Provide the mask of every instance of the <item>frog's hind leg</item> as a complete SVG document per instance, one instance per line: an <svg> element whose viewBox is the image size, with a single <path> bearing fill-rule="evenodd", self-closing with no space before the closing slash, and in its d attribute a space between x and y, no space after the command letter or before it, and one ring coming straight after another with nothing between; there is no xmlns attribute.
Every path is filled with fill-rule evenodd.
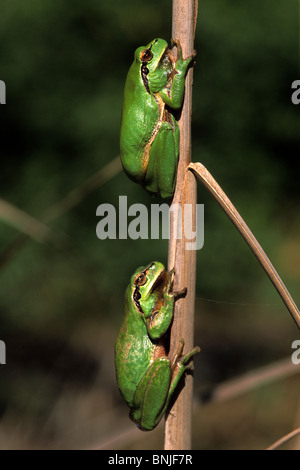
<svg viewBox="0 0 300 470"><path fill-rule="evenodd" d="M177 387L181 378L185 373L188 368L186 365L194 355L200 351L200 348L197 346L195 347L189 352L183 356L182 355L184 345L184 341L182 338L179 343L178 347L171 364L172 372L172 377L165 405L160 414L159 420L166 411L168 406L171 398Z"/></svg>
<svg viewBox="0 0 300 470"><path fill-rule="evenodd" d="M196 353L200 352L200 348L197 346L193 348L190 352L182 356L183 349L184 345L184 341L182 338L179 342L179 344L174 356L171 367L173 372L172 377L169 393L172 394L176 388L180 379L183 374L187 369L186 365L190 360Z"/></svg>
<svg viewBox="0 0 300 470"><path fill-rule="evenodd" d="M195 347L188 353L182 356L184 341L181 340L172 362L166 357L162 356L156 359L145 373L138 386L134 396L132 410L130 416L142 430L152 430L160 421L168 406L170 400L179 383L180 379L187 369L186 364L191 358L195 354L200 351L199 347Z"/></svg>
<svg viewBox="0 0 300 470"><path fill-rule="evenodd" d="M172 373L170 361L167 357L163 356L155 360L143 376L138 386L134 396L132 410L130 414L131 419L143 430L152 430L158 423L162 414L161 412L164 407L166 400L168 396Z"/></svg>
<svg viewBox="0 0 300 470"><path fill-rule="evenodd" d="M163 121L156 137L152 144L149 157L149 162L145 182L145 188L150 192L156 194L160 194L162 198L168 198L172 197L174 191L176 179L178 156L179 128L174 118L172 118L172 122Z"/></svg>

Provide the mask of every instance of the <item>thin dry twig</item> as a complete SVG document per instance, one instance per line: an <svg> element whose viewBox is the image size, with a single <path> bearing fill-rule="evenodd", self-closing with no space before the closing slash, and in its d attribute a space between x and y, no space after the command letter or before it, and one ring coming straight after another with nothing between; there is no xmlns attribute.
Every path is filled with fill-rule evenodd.
<svg viewBox="0 0 300 470"><path fill-rule="evenodd" d="M238 230L256 257L268 276L278 292L298 327L300 329L300 313L298 308L289 292L273 265L261 246L232 203L213 177L205 167L200 162L189 164L189 168L204 185L214 197L229 218Z"/></svg>
<svg viewBox="0 0 300 470"><path fill-rule="evenodd" d="M295 375L300 373L300 369L291 362L291 357L286 358L256 369L222 383L214 388L213 392L211 395L211 401L223 401L231 399L248 392L260 386L268 384L277 380L281 380L287 377Z"/></svg>
<svg viewBox="0 0 300 470"><path fill-rule="evenodd" d="M111 179L122 170L122 167L119 155L111 161L97 172L94 174L78 187L73 190L57 203L50 207L43 216L43 220L49 222L57 219L70 210L79 204L91 193L103 185L103 184Z"/></svg>
<svg viewBox="0 0 300 470"><path fill-rule="evenodd" d="M0 199L0 219L9 225L10 225L32 238L39 242L52 242L58 238L50 228L40 221L23 210L19 208L13 204L3 199Z"/></svg>
<svg viewBox="0 0 300 470"><path fill-rule="evenodd" d="M278 448L280 446L300 434L300 427L296 429L287 434L279 439L274 443L265 449L268 450L274 450Z"/></svg>

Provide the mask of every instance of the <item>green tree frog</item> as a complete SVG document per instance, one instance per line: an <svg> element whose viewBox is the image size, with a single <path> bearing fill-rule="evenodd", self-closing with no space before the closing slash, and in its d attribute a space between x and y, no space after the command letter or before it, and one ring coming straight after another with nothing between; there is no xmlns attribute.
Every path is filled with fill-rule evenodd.
<svg viewBox="0 0 300 470"><path fill-rule="evenodd" d="M179 130L177 122L171 112L181 107L183 99L185 84L185 76L189 65L193 58L194 54L184 61L179 41L172 41L177 45L178 59L175 59L165 40L157 38L146 45L135 50L134 61L129 70L125 85L122 115L120 143L121 159L124 170L131 179L140 184L150 193L154 195L160 194L164 198L172 197L176 180L177 165L179 150Z"/></svg>
<svg viewBox="0 0 300 470"><path fill-rule="evenodd" d="M115 361L118 386L122 396L130 407L130 418L143 430L152 430L160 421L167 408L171 397L187 368L186 364L194 354L200 350L197 346L188 353L182 356L184 341L180 341L177 352L171 360L167 354L166 334L172 321L175 297L180 294L172 291L173 271L167 271L161 262L153 262L146 267L139 267L133 275L125 294L125 305L122 323L115 345Z"/></svg>

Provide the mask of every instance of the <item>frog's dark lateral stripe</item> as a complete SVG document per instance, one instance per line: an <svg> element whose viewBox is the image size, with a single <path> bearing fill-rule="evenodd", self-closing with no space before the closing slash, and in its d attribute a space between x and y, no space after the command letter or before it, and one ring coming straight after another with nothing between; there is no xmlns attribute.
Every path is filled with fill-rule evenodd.
<svg viewBox="0 0 300 470"><path fill-rule="evenodd" d="M144 313L142 309L139 301L141 297L140 290L140 286L136 286L136 287L133 294L133 300L139 312L143 314ZM152 263L148 266L142 271L140 272L146 274L147 271L152 267L154 263Z"/></svg>
<svg viewBox="0 0 300 470"><path fill-rule="evenodd" d="M143 62L141 68L141 75L143 82L144 85L148 94L150 94L149 84L147 75L149 74L149 70L146 64L146 62Z"/></svg>
<svg viewBox="0 0 300 470"><path fill-rule="evenodd" d="M137 308L140 313L143 313L142 309L140 305L139 298L140 300L141 296L139 289L139 286L136 286L136 287L133 294L133 300Z"/></svg>
<svg viewBox="0 0 300 470"><path fill-rule="evenodd" d="M147 62L152 59L152 54L151 57L148 57L148 61L144 60L145 61L142 61L141 71L141 75L143 82L144 85L148 94L150 94L149 82L148 79L147 75L149 74L149 70L147 66ZM151 45L148 50L142 51L145 52L150 52L153 45L157 43L157 39L155 39Z"/></svg>

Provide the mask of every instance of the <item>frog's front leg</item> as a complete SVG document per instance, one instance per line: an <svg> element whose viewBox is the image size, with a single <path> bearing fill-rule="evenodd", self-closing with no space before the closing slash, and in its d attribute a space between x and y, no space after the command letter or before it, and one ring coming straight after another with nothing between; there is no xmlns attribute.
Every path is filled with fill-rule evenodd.
<svg viewBox="0 0 300 470"><path fill-rule="evenodd" d="M183 59L181 46L179 40L173 40L172 42L176 45L178 57L176 63L174 70L173 68L171 87L165 87L160 91L160 95L165 103L169 106L174 109L180 108L182 104L185 86L185 77L189 66L196 54L195 52L190 56L186 59Z"/></svg>
<svg viewBox="0 0 300 470"><path fill-rule="evenodd" d="M167 331L170 326L173 317L174 307L175 298L173 294L165 292L162 300L163 304L149 316L146 320L147 330L149 335L152 340L156 340L162 337Z"/></svg>
<svg viewBox="0 0 300 470"><path fill-rule="evenodd" d="M164 286L162 294L155 302L150 309L146 312L146 308L143 308L143 304L141 303L143 309L148 333L151 339L155 341L162 337L166 333L170 326L172 321L174 310L175 296L172 290L173 278L174 270L165 273L166 276L164 280L165 285Z"/></svg>

